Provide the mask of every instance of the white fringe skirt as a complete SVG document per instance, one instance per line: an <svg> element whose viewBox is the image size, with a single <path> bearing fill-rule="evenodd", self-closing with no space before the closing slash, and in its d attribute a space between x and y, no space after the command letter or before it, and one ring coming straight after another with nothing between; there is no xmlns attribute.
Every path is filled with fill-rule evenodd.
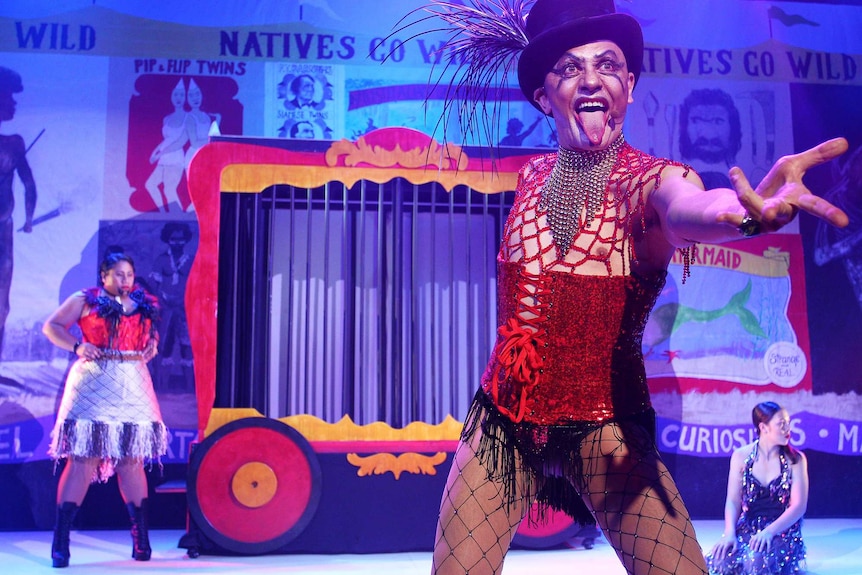
<svg viewBox="0 0 862 575"><path fill-rule="evenodd" d="M105 481L113 475L117 464L124 460L158 460L167 452L167 431L162 418L149 371L145 362L139 359L139 353L95 361L79 359L74 363L68 375L56 422L52 434L49 455L57 461L64 458L83 459L97 458L100 462L92 481Z"/></svg>

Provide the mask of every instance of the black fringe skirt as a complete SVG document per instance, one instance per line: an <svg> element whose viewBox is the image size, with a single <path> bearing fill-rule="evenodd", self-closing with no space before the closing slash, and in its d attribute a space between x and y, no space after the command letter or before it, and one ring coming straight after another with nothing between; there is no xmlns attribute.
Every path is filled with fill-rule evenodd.
<svg viewBox="0 0 862 575"><path fill-rule="evenodd" d="M648 433L635 435L648 437L650 443L631 447L645 451L655 451L655 413L653 409L622 419L599 422L574 422L569 424L544 426L526 422L514 423L499 411L484 391L479 389L469 410L461 436L463 442L468 443L478 430L482 433L477 452L477 456L488 471L489 479L502 484L508 503L512 504L520 495L516 486L516 466L520 465L524 472L524 487L527 493L536 493L540 521L548 508L565 513L581 526L596 525L593 513L584 502L576 486L583 486L583 461L581 455L584 440L592 433L609 424L638 425Z"/></svg>

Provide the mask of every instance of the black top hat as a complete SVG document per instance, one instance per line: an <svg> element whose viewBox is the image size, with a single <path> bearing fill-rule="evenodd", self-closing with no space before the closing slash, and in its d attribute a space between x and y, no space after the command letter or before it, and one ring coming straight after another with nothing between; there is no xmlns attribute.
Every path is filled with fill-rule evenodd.
<svg viewBox="0 0 862 575"><path fill-rule="evenodd" d="M636 82L640 74L643 58L643 37L639 22L629 15L616 13L613 0L537 0L529 12L526 22L526 32L528 43L521 54L518 63L518 76L521 89L529 102L535 106L534 91L543 85L545 77L563 53L574 47L597 41L611 41L618 45L625 56L628 70L633 73Z"/></svg>

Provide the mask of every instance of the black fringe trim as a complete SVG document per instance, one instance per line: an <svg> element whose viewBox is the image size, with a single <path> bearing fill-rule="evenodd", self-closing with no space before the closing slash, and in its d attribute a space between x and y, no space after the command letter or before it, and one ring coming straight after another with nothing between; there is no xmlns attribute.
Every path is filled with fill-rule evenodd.
<svg viewBox="0 0 862 575"><path fill-rule="evenodd" d="M534 517L539 523L543 521L549 508L566 514L582 526L595 526L595 518L574 485L583 485L583 463L580 453L584 438L609 423L629 422L639 425L648 431L653 446L641 446L650 449L655 449L655 413L652 409L625 419L601 422L574 422L564 425L543 426L525 422L515 423L499 411L484 391L478 389L465 421L461 439L466 442L480 429L482 434L477 451L477 456L487 470L490 480L501 483L508 504L512 505L518 498L519 490L514 487L517 479L516 467L519 463L525 472L522 486L527 493L535 492L539 508L538 517Z"/></svg>
<svg viewBox="0 0 862 575"><path fill-rule="evenodd" d="M130 422L108 422L77 420L66 420L60 425L48 454L58 463L61 458L71 458L77 460L99 459L100 463L97 467L93 481L105 481L113 475L115 467L125 460L157 461L161 469L160 456L166 453L167 443L167 430L163 422L159 421L138 423Z"/></svg>

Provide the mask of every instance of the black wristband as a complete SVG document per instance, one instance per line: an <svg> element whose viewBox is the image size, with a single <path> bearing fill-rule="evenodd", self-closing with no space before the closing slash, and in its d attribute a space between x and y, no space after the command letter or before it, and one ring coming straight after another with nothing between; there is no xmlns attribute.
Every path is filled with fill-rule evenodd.
<svg viewBox="0 0 862 575"><path fill-rule="evenodd" d="M72 353L77 355L77 350L79 346L80 346L82 342L80 341L76 341L73 346Z"/></svg>

